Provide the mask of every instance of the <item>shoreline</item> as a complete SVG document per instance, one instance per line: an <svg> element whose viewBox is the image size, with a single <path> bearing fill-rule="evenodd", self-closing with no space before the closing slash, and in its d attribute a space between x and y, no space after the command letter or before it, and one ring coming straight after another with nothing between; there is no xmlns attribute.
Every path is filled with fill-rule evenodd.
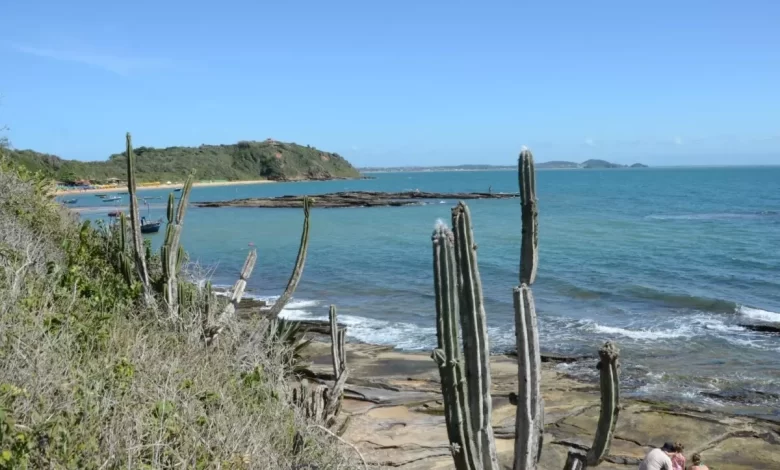
<svg viewBox="0 0 780 470"><path fill-rule="evenodd" d="M193 183L193 187L207 187L230 186L238 186L260 184L276 183L276 181L268 180L243 180L241 181L201 181ZM123 192L127 192L127 186L119 186L110 188L90 189L54 190L54 196L88 194L97 194ZM171 184L162 184L151 186L138 186L137 191L149 190L172 189L183 188L183 183L173 183Z"/></svg>
<svg viewBox="0 0 780 470"><path fill-rule="evenodd" d="M398 351L389 346L378 346L365 343L347 343L347 366L350 372L344 393L343 412L348 423L343 437L358 448L372 465L401 467L413 470L453 468L446 429L438 369L429 354ZM721 470L755 468L780 468L780 442L776 436L777 421L742 415L723 408L685 405L663 400L621 397L619 419L608 457L600 467L610 470L634 470L650 449L668 441L684 442L688 459L695 452L702 453L706 464ZM556 359L542 364L542 392L545 410L544 446L539 470L561 469L570 449L587 450L593 441L600 410L599 380L584 380L568 376L556 367ZM491 376L492 424L500 463L510 468L514 447L516 408L511 402L510 394L517 391L517 359L504 355L490 355ZM309 362L307 380L328 385L333 380L328 325L322 325L304 355ZM596 365L597 358L582 359Z"/></svg>

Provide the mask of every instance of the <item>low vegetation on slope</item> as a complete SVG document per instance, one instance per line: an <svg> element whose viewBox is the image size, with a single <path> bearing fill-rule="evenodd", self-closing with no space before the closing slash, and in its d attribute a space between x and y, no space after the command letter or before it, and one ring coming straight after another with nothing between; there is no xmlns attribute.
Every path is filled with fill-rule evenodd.
<svg viewBox="0 0 780 470"><path fill-rule="evenodd" d="M162 149L147 147L136 148L137 164L137 178L139 182L162 181L183 181L193 168L200 180L250 180L265 179L281 181L316 180L359 177L359 173L348 161L336 153L325 152L309 146L267 140L262 142L244 141L231 145L202 145L198 147L171 147ZM110 156L107 161L86 162L73 160L65 160L53 155L44 154L29 150L9 150L9 158L32 171L39 171L50 177L63 181L72 181L84 179L92 181L105 181L110 178L124 178L127 162L123 153Z"/></svg>
<svg viewBox="0 0 780 470"><path fill-rule="evenodd" d="M290 403L291 346L280 340L266 320L231 326L215 345L204 346L203 335L210 304L192 301L174 320L158 308L142 306L138 285L129 285L112 261L116 256L110 230L79 222L48 195L49 180L12 165L0 157L0 469L135 469L168 468L277 469L352 468L334 438L322 433ZM149 255L152 271L161 270L159 257Z"/></svg>

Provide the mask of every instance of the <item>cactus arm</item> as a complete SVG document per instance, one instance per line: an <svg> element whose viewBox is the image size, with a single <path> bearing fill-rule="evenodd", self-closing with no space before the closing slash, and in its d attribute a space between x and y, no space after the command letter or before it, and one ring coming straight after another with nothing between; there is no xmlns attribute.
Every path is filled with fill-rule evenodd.
<svg viewBox="0 0 780 470"><path fill-rule="evenodd" d="M535 168L531 152L523 148L518 159L518 177L521 200L521 215L522 231L520 266L520 286L513 290L513 301L515 313L516 339L518 358L518 404L516 414L516 434L514 464L514 470L529 470L536 469L541 453L544 430L544 407L541 392L541 365L536 308L530 285L535 281L538 264L538 212L536 196Z"/></svg>
<svg viewBox="0 0 780 470"><path fill-rule="evenodd" d="M471 424L471 428L475 436L475 450L481 458L483 469L488 470L499 468L491 421L492 411L488 337L481 282L478 268L476 246L474 241L469 208L461 201L452 211L452 218L455 243L455 257L458 268L460 317L463 335L463 344L465 360L465 375L468 380L468 393Z"/></svg>
<svg viewBox="0 0 780 470"><path fill-rule="evenodd" d="M133 250L137 274L142 285L145 303L150 306L153 301L151 291L148 271L145 258L145 253L143 241L140 229L140 224L139 211L136 193L135 162L135 156L132 149L132 140L131 135L128 131L126 135L127 184L128 188L130 212L131 227L133 242Z"/></svg>
<svg viewBox="0 0 780 470"><path fill-rule="evenodd" d="M303 201L304 215L304 220L298 254L295 265L286 287L282 294L268 311L269 318L276 318L290 299L294 292L302 275L307 255L309 236L309 230L310 198L304 197Z"/></svg>
<svg viewBox="0 0 780 470"><path fill-rule="evenodd" d="M600 361L598 365L600 372L601 405L598 426L593 444L586 456L587 466L596 466L607 456L615 430L619 412L619 350L614 343L606 342L599 352Z"/></svg>
<svg viewBox="0 0 780 470"><path fill-rule="evenodd" d="M119 234L119 250L117 260L118 258L119 267L128 287L132 287L134 282L132 270L132 262L127 252L127 243L126 239L127 229L127 222L124 213L120 213Z"/></svg>
<svg viewBox="0 0 780 470"><path fill-rule="evenodd" d="M343 393L348 375L348 370L346 366L345 329L338 327L336 307L332 304L329 309L330 328L332 347L332 359L334 371L334 384L328 391L325 398L324 415L326 426L332 425L341 409Z"/></svg>
<svg viewBox="0 0 780 470"><path fill-rule="evenodd" d="M532 291L526 284L514 289L513 295L515 314L518 365L518 393L516 417L516 432L514 470L526 470L535 469L538 461L542 443L543 427L543 400L540 393L541 366L538 335L537 319Z"/></svg>
<svg viewBox="0 0 780 470"><path fill-rule="evenodd" d="M529 150L525 149L520 153L518 165L519 169L519 182L521 199L522 221L521 259L520 270L520 283L531 285L535 281L538 265L538 209L536 195L536 186L533 156Z"/></svg>
<svg viewBox="0 0 780 470"><path fill-rule="evenodd" d="M437 364L439 370L445 410L445 417L451 451L457 470L473 470L479 468L471 430L468 393L463 375L463 365L458 338L458 292L452 232L441 225L436 228L432 238L433 248L434 287L436 301L437 323L437 348L433 350L432 357Z"/></svg>
<svg viewBox="0 0 780 470"><path fill-rule="evenodd" d="M205 334L206 344L212 344L215 339L224 329L229 320L234 315L238 305L242 299L246 286L248 278L250 277L255 265L257 257L256 250L251 250L246 259L238 279L234 285L230 301L224 308L220 314L215 326L208 328ZM207 296L211 297L211 284L207 283Z"/></svg>
<svg viewBox="0 0 780 470"><path fill-rule="evenodd" d="M188 177L182 190L178 208L174 213L174 198L172 192L169 196L167 211L168 223L166 230L166 237L161 251L163 267L164 296L168 307L169 315L173 318L177 317L179 312L178 279L177 279L183 258L180 246L180 240L183 227L183 221L194 180L192 172Z"/></svg>

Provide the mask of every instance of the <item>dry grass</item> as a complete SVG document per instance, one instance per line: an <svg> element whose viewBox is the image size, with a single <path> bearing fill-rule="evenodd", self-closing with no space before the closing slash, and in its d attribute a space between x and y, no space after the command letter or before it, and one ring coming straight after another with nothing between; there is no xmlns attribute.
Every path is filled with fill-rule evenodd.
<svg viewBox="0 0 780 470"><path fill-rule="evenodd" d="M289 373L292 366L288 347L273 340L262 320L233 325L215 347L205 347L202 340L203 312L193 306L175 325L139 308L123 294L120 279L99 262L87 267L77 264L87 254L74 255L73 240L78 238L79 228L59 207L41 208L51 202L37 193L34 181L24 181L15 174L0 168L0 295L0 468L66 468L70 469L147 468L300 469L356 468L353 451L310 424L290 403ZM46 216L51 223L41 223L37 215L30 216L29 211ZM303 437L304 446L295 445L297 432ZM88 271L73 274L73 268Z"/></svg>

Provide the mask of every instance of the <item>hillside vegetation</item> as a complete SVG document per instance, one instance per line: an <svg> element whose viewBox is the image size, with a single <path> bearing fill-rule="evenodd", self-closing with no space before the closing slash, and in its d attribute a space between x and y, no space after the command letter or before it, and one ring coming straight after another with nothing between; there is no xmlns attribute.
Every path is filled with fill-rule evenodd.
<svg viewBox="0 0 780 470"><path fill-rule="evenodd" d="M345 159L336 153L324 152L312 147L267 140L262 142L244 141L231 145L202 145L198 147L173 147L163 148L139 147L135 149L137 160L136 174L139 182L166 181L182 182L191 170L195 170L197 180L229 180L233 181L266 179L279 181L318 180L360 177L359 172ZM83 179L100 182L112 178L123 179L126 171L126 161L124 153L112 154L107 161L94 161L88 162L62 159L56 156L28 150L9 150L8 155L11 160L34 172L40 171L47 176L62 181L73 181Z"/></svg>
<svg viewBox="0 0 780 470"><path fill-rule="evenodd" d="M234 319L216 344L205 345L203 339L206 321L227 302L207 295L200 286L174 319L161 306L142 302L138 282L128 283L134 269L126 272L116 269L127 253L117 243L120 229L84 224L52 199L47 178L10 163L0 155L0 469L196 469L219 468L227 470L356 468L348 461L349 455L334 438L320 431L291 401L291 382L297 344L284 339L267 319ZM147 249L147 261L155 278L162 269L160 258ZM180 289L201 277L184 264Z"/></svg>

